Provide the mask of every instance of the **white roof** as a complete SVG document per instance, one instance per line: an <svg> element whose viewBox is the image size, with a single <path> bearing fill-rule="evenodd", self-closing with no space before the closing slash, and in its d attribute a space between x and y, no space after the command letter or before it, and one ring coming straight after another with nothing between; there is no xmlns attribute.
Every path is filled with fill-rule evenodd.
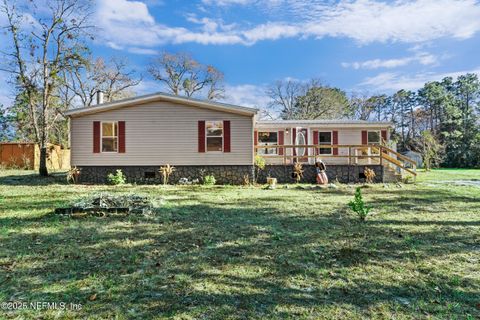
<svg viewBox="0 0 480 320"><path fill-rule="evenodd" d="M66 116L79 116L101 112L119 108L133 106L156 101L164 101L183 104L203 108L216 110L247 115L255 115L258 111L258 109L240 106L217 102L177 96L165 93L155 93L152 94L134 97L97 105L72 109L65 113Z"/></svg>

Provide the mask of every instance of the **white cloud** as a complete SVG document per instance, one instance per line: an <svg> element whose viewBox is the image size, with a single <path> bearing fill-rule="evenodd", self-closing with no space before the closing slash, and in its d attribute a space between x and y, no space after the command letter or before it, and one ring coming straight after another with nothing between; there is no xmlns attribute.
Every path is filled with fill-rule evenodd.
<svg viewBox="0 0 480 320"><path fill-rule="evenodd" d="M377 59L369 60L361 62L345 62L341 63L342 67L346 68L361 69L367 69L390 68L395 68L407 65L415 62L419 63L423 65L430 65L438 63L438 57L434 55L425 52L421 52L411 56L402 58L394 59Z"/></svg>
<svg viewBox="0 0 480 320"><path fill-rule="evenodd" d="M409 42L420 42L445 37L452 37L462 39L468 38L480 30L480 8L475 0L434 0L400 1L389 3L370 0L358 0L356 1L342 1L332 9L328 9L320 13L321 17L319 23L311 23L307 28L306 33L319 36L348 37L363 43L394 41Z"/></svg>
<svg viewBox="0 0 480 320"><path fill-rule="evenodd" d="M139 1L115 0L100 0L97 20L103 29L103 33L106 43L114 43L119 46L153 47L166 43L179 43L194 42L202 44L234 44L251 45L259 41L297 37L301 38L310 37L320 38L325 37L343 37L352 39L363 44L374 42L392 42L419 43L445 37L464 39L471 37L480 30L480 5L474 0L405 0L388 3L376 0L340 0L336 5L327 5L321 1L271 0L266 4L281 4L282 12L289 12L290 18L278 20L278 15L265 13L266 22L252 26L249 22L245 25L229 24L206 17L200 18L189 16L188 21L200 26L192 29L168 26L156 22L145 4ZM259 5L260 1L240 0L203 0L207 4L225 5L238 4L255 4Z"/></svg>
<svg viewBox="0 0 480 320"><path fill-rule="evenodd" d="M162 84L157 81L153 80L142 80L139 85L138 85L131 89L138 95L144 95L162 91L166 92L165 88L162 85Z"/></svg>
<svg viewBox="0 0 480 320"><path fill-rule="evenodd" d="M225 85L225 97L224 102L236 105L259 108L264 109L268 106L269 98L266 92L266 88L260 85L244 84L239 85Z"/></svg>
<svg viewBox="0 0 480 320"><path fill-rule="evenodd" d="M426 82L439 81L446 77L451 77L455 78L466 73L477 73L480 77L480 67L473 70L466 70L453 72L437 73L432 72L420 73L414 75L410 75L394 72L389 72L381 73L373 77L366 78L359 86L371 88L372 90L387 91L396 91L401 89L412 90L421 88Z"/></svg>
<svg viewBox="0 0 480 320"><path fill-rule="evenodd" d="M128 50L129 52L137 54L148 55L154 55L158 54L158 51L153 49L143 48L133 47L129 47Z"/></svg>
<svg viewBox="0 0 480 320"><path fill-rule="evenodd" d="M222 6L239 5L243 5L250 4L254 1L252 0L202 0L202 3L206 5L215 5Z"/></svg>
<svg viewBox="0 0 480 320"><path fill-rule="evenodd" d="M149 12L146 4L138 1L114 0L100 0L98 4L96 20L102 32L105 44L115 49L119 49L129 45L133 45L141 47L151 47L161 42L161 38L155 30L158 27L153 17Z"/></svg>

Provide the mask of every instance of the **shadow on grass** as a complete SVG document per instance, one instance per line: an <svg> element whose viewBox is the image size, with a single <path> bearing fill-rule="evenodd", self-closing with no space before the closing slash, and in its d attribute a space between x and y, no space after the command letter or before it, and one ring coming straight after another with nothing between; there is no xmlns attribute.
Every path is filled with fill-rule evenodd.
<svg viewBox="0 0 480 320"><path fill-rule="evenodd" d="M476 305L480 291L478 283L462 279L454 280L433 270L416 278L406 277L386 282L390 275L374 276L359 270L374 269L390 261L391 265L429 260L477 250L474 233L439 234L437 228L394 230L384 227L392 221L373 221L363 224L338 215L296 216L286 215L266 201L254 208L238 205L227 208L209 203L158 208L158 215L154 217L132 217L87 218L79 220L51 215L34 219L0 218L0 223L8 229L2 245L0 287L3 300L62 301L85 304L79 315L106 317L135 311L137 316L146 318L158 315L169 316L256 318L274 315L278 317L297 317L300 309L321 316L323 307L342 306L365 318L378 303L389 304L397 311L414 317L419 311L418 303L423 302L422 311L434 316L477 314ZM55 225L49 232L37 228ZM47 205L43 203L32 203L33 207ZM448 304L456 304L454 309L447 309ZM110 306L115 306L116 311L111 311ZM90 299L96 293L96 299Z"/></svg>
<svg viewBox="0 0 480 320"><path fill-rule="evenodd" d="M45 186L57 184L67 184L66 179L66 174L63 172L55 172L51 173L46 177L42 177L37 174L39 173L29 173L30 171L23 172L19 175L20 171L15 171L11 172L5 171L9 174L0 176L0 185L13 186Z"/></svg>

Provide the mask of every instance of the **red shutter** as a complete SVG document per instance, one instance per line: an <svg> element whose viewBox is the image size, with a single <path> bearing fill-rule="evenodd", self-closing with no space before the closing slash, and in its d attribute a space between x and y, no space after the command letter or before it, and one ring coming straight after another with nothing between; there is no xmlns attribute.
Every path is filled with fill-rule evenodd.
<svg viewBox="0 0 480 320"><path fill-rule="evenodd" d="M333 131L332 134L332 144L337 145L338 145L338 131ZM333 155L338 155L338 148L333 148Z"/></svg>
<svg viewBox="0 0 480 320"><path fill-rule="evenodd" d="M198 152L203 153L205 152L205 121L198 121Z"/></svg>
<svg viewBox="0 0 480 320"><path fill-rule="evenodd" d="M278 131L278 144L280 145L284 145L284 131ZM285 154L284 153L284 148L279 148L278 150L278 154L281 155Z"/></svg>
<svg viewBox="0 0 480 320"><path fill-rule="evenodd" d="M118 124L118 152L121 153L125 153L125 121L119 121Z"/></svg>
<svg viewBox="0 0 480 320"><path fill-rule="evenodd" d="M100 140L101 134L100 129L101 131L101 125L100 121L94 121L93 124L93 153L100 153Z"/></svg>
<svg viewBox="0 0 480 320"><path fill-rule="evenodd" d="M223 129L224 137L223 141L224 141L223 151L226 152L231 152L231 136L230 121L226 120L224 121L223 122Z"/></svg>
<svg viewBox="0 0 480 320"><path fill-rule="evenodd" d="M363 145L369 144L368 143L368 134L366 130L362 130L361 134L362 144Z"/></svg>
<svg viewBox="0 0 480 320"><path fill-rule="evenodd" d="M319 143L319 136L318 131L313 131L313 143L314 145L318 145ZM315 151L315 155L318 155L319 154L319 150L316 146L314 149Z"/></svg>
<svg viewBox="0 0 480 320"><path fill-rule="evenodd" d="M257 146L258 144L258 131L254 131L254 145Z"/></svg>
<svg viewBox="0 0 480 320"><path fill-rule="evenodd" d="M381 130L381 136L383 141L382 142L383 145L383 142L387 142L387 130Z"/></svg>
<svg viewBox="0 0 480 320"><path fill-rule="evenodd" d="M295 145L296 143L296 128L293 128L292 131L292 145ZM296 156L296 149L295 147L291 149L293 149L293 155Z"/></svg>

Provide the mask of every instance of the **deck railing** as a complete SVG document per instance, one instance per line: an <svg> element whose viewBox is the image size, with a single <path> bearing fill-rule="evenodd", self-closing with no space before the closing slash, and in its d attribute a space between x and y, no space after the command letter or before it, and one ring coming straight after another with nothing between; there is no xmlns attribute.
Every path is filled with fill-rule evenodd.
<svg viewBox="0 0 480 320"><path fill-rule="evenodd" d="M282 159L283 166L300 160L298 159L313 159L320 158L324 159L335 158L341 158L348 159L348 165L369 164L377 164L390 167L402 174L406 172L416 177L416 163L411 159L384 145L372 144L350 145L313 145L310 144L306 145L259 145L255 146L255 153L258 154L258 149L277 149L277 154L261 154L261 156L267 159ZM332 149L332 154L320 154L319 149ZM296 155L292 150L307 149L303 155ZM333 154L334 149L339 149L348 150L347 154L338 152ZM279 152L281 150L284 152Z"/></svg>

